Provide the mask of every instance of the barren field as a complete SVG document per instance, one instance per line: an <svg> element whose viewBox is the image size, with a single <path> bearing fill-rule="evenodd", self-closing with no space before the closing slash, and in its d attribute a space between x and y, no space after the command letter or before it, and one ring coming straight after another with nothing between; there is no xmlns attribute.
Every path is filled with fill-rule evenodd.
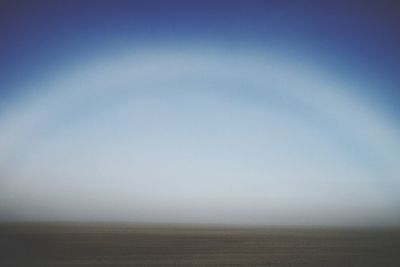
<svg viewBox="0 0 400 267"><path fill-rule="evenodd" d="M272 267L295 266L312 267L316 266L333 267L359 266L396 267L400 266L400 229L361 230L339 229L288 229L236 228L158 225L60 224L2 224L0 226L0 266L149 266L268 266Z"/></svg>

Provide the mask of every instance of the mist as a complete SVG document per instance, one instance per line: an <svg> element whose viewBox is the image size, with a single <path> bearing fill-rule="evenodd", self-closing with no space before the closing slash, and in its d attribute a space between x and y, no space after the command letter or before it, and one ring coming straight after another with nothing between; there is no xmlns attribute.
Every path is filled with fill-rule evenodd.
<svg viewBox="0 0 400 267"><path fill-rule="evenodd" d="M186 27L179 24L187 18L178 12L171 23L176 31L163 27L162 18L171 16L161 10L151 22L152 30L146 31L148 9L143 6L136 12L144 17L129 16L117 7L116 13L126 18L125 24L137 26L119 28L112 23L107 33L86 36L77 30L78 24L97 30L105 28L101 21L101 7L92 11L85 6L75 7L71 4L70 9L90 12L91 19L81 19L77 25L64 18L55 19L46 8L35 7L27 20L47 14L66 35L53 38L40 19L31 31L37 35L32 44L24 43L29 58L4 72L0 117L0 219L4 221L88 221L216 224L283 226L397 226L400 221L400 139L398 113L389 100L397 102L391 87L399 80L381 79L371 74L374 70L361 69L362 61L350 65L344 56L332 62L331 55L314 53L306 47L323 49L321 43L308 37L306 30L300 33L299 42L293 41L293 33L271 28L264 30L260 25L276 25L280 29L289 29L293 23L288 20L294 13L304 18L310 12L294 5L287 8L274 7L268 21L253 21L245 14L241 25L249 31L231 30L228 36L221 34L226 26L219 18L204 23L203 17L194 17ZM21 15L9 16L9 29L27 27ZM17 54L10 36L1 53ZM47 52L36 47L40 41L52 47ZM319 32L304 20L302 28ZM348 52L354 60L362 57L349 48ZM109 22L118 21L118 16L104 15ZM235 6L232 13L219 15L233 21ZM389 66L377 65L376 69L384 73ZM10 73L25 78L10 81ZM346 43L343 37L336 40L338 47ZM61 44L63 40L74 40L67 44ZM98 45L96 36L102 40Z"/></svg>

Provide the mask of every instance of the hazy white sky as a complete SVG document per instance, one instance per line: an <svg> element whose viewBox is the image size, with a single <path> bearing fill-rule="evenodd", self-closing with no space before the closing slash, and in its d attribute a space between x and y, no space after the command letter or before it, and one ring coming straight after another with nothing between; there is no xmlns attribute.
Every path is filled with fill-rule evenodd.
<svg viewBox="0 0 400 267"><path fill-rule="evenodd" d="M354 82L327 73L315 65L277 53L246 52L233 55L227 52L194 48L176 49L167 46L163 49L127 50L83 62L59 75L50 76L45 80L36 81L0 113L0 161L2 172L0 206L4 219L41 220L96 220L260 224L297 225L362 225L399 222L399 215L400 161L399 128L372 99L359 93Z"/></svg>

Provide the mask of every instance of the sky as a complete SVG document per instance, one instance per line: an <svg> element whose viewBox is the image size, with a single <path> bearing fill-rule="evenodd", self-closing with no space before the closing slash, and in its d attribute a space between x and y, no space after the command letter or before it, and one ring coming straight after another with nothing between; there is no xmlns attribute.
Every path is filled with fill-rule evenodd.
<svg viewBox="0 0 400 267"><path fill-rule="evenodd" d="M1 1L0 10L0 221L86 221L231 224L285 226L398 226L400 222L400 125L399 117L400 78L400 5L392 1L86 1Z"/></svg>

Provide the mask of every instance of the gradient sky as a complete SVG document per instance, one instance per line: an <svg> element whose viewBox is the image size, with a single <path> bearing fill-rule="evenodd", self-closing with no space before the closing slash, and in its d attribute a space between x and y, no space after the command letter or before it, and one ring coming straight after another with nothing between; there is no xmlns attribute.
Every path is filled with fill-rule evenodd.
<svg viewBox="0 0 400 267"><path fill-rule="evenodd" d="M232 1L3 1L0 5L0 220L49 220L163 222L283 225L343 225L347 226L398 225L400 221L400 130L399 124L400 74L400 6L392 1Z"/></svg>

